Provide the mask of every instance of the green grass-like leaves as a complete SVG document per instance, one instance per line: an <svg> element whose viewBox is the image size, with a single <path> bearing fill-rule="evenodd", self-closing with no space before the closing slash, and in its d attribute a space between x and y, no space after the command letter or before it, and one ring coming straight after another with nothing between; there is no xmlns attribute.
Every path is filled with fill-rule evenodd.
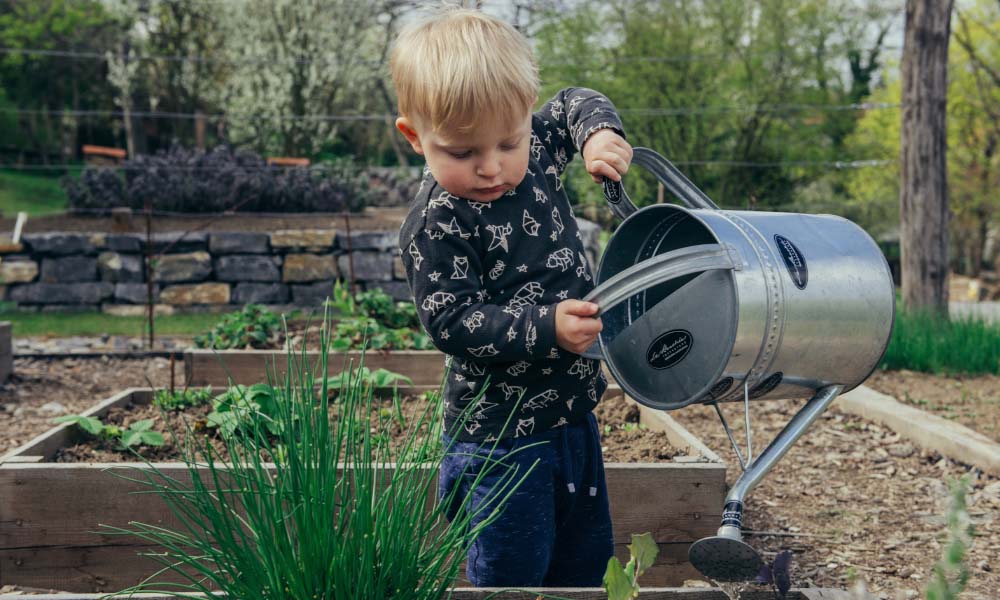
<svg viewBox="0 0 1000 600"><path fill-rule="evenodd" d="M881 366L886 369L905 369L940 374L1000 374L1000 325L970 318L946 319L936 314L902 311L897 312L892 338Z"/></svg>
<svg viewBox="0 0 1000 600"><path fill-rule="evenodd" d="M326 374L330 339L323 339L320 359L311 365L303 349L287 354L287 376L272 385L270 417L280 426L267 428L259 419L243 420L223 437L232 458L230 464L219 463L208 443L202 448L182 444L188 478L173 478L150 463L117 475L141 484L166 502L182 526L172 530L152 524L131 522L128 528L105 528L113 534L137 537L158 549L145 554L162 565L162 571L180 575L183 583L158 582L159 574L124 592L155 592L188 599L195 593L226 592L230 598L330 599L435 599L446 597L468 548L481 529L495 519L504 502L527 474L488 462L481 471L465 475L473 483L490 474L501 477L491 496L473 511L468 498L451 497L435 500L441 455L441 395L436 395L425 412L408 423L413 433L401 449L392 449L378 430L385 422L371 416L374 387L349 375L337 395L337 419L329 419L331 386ZM463 508L449 524L444 509L454 502ZM246 393L251 388L234 388L234 394ZM345 365L348 374L355 365Z"/></svg>

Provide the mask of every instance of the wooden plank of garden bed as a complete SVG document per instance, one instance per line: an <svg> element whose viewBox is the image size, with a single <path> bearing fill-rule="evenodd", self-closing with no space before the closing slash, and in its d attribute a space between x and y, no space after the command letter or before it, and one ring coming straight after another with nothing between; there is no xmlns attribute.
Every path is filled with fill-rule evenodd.
<svg viewBox="0 0 1000 600"><path fill-rule="evenodd" d="M493 596L501 600L537 600L540 594L544 594L574 600L607 600L607 593L601 588L528 588L521 590L512 590L496 595L502 588L453 588L450 598L454 600L487 600ZM636 597L641 600L728 600L727 596L719 589L701 588L661 588L648 586L641 589ZM817 588L791 589L785 597L786 600L864 600L840 590ZM103 594L64 593L60 594L42 594L26 596L19 594L0 594L0 600L24 600L28 597L32 600L102 600L110 597ZM760 590L742 592L740 600L773 600L774 596L773 592ZM176 597L153 593L119 597L146 600L172 600ZM214 598L225 597L217 594Z"/></svg>
<svg viewBox="0 0 1000 600"><path fill-rule="evenodd" d="M115 546L105 545L88 547L54 547L13 550L0 550L0 571L3 575L5 584L14 584L43 589L114 591L136 584L157 570L157 564L138 553L161 551L158 546ZM648 585L680 585L684 580L700 579L700 575L687 561L687 543L659 544L660 552L654 565L644 574L643 579ZM626 544L616 544L615 553L623 564L630 558ZM167 574L157 580L164 582L181 583L185 581L175 574ZM460 571L464 579L464 565Z"/></svg>
<svg viewBox="0 0 1000 600"><path fill-rule="evenodd" d="M103 464L18 462L9 458L43 455L50 459L62 443L73 441L69 426L59 426L22 447L17 455L0 461L0 489L16 492L0 495L0 584L10 583L67 589L66 585L51 581L51 565L68 565L58 577L65 579L67 573L76 573L82 579L74 583L82 590L98 589L95 577L120 578L104 589L120 589L145 572L127 570L136 551L143 548L139 539L111 538L94 533L101 522L124 527L130 519L172 528L178 525L161 499L157 495L129 493L148 489L140 484L117 477L113 473L133 476L149 471L143 463L123 463L129 470L105 471L112 465ZM661 547L661 555L649 574L651 584L677 584L698 575L686 561L687 546L693 541L714 533L719 522L725 490L724 465L714 462L693 463L607 463L606 471L616 536L616 553L625 560L631 534L650 531ZM101 403L85 414L101 417L114 406L151 401L152 389L131 389ZM657 422L677 446L697 455L697 441L672 419ZM181 481L190 482L188 467L182 463L158 463L158 470Z"/></svg>
<svg viewBox="0 0 1000 600"><path fill-rule="evenodd" d="M248 385L264 381L270 375L280 382L287 370L288 356L285 350L211 350L189 349L184 351L185 380L188 386L225 385L231 379L234 383ZM435 351L394 351L388 352L370 351L363 354L364 364L372 370L382 368L411 377L415 385L427 385L440 386L444 376L444 354ZM362 352L330 352L328 356L328 368L332 373L341 372L352 360L356 367L362 359ZM320 352L305 352L305 359L309 365L319 366ZM302 361L302 353L296 353L296 360Z"/></svg>
<svg viewBox="0 0 1000 600"><path fill-rule="evenodd" d="M900 402L894 398L864 386L858 387L837 399L836 406L844 411L878 423L891 429L924 449L938 452L954 460L975 466L994 476L1000 476L1000 444L970 428Z"/></svg>

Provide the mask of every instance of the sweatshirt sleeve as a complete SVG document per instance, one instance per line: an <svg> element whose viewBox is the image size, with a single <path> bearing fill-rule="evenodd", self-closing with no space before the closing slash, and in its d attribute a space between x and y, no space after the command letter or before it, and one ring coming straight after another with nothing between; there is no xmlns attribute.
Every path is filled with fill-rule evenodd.
<svg viewBox="0 0 1000 600"><path fill-rule="evenodd" d="M446 194L431 202L425 217L421 227L415 227L409 240L401 239L402 258L419 317L425 329L437 348L450 355L483 362L509 362L545 358L556 345L555 328L555 305L526 303L502 305L492 304L482 282L484 270L477 247L479 241L476 225L457 211L446 210L444 202L457 204L463 201ZM529 297L532 290L527 290L521 298Z"/></svg>
<svg viewBox="0 0 1000 600"><path fill-rule="evenodd" d="M543 149L549 153L557 170L557 175L561 175L567 164L583 147L587 139L596 131L609 128L614 130L620 135L625 136L621 120L614 106L608 98L593 90L585 88L565 88L558 93L533 115L533 128L538 137L532 141L532 151L536 159L540 159L540 154Z"/></svg>

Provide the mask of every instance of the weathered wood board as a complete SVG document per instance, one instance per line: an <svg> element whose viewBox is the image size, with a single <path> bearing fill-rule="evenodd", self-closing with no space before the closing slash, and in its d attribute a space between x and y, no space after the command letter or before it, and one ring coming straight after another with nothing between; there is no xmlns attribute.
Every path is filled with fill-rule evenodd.
<svg viewBox="0 0 1000 600"><path fill-rule="evenodd" d="M317 351L290 353L283 350L210 350L188 349L184 353L185 383L191 386L226 385L230 382L247 385L269 380L280 381L288 370L289 360L293 365L308 364L319 374L321 353ZM330 352L327 356L328 371L334 373L340 372L350 365L356 367L362 363L372 370L381 368L411 377L414 385L442 385L445 372L445 355L440 352L434 351L404 351Z"/></svg>

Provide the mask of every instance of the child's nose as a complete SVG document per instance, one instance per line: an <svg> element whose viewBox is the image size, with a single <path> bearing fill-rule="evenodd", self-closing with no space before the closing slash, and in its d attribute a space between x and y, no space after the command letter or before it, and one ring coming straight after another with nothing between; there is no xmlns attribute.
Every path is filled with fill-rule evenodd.
<svg viewBox="0 0 1000 600"><path fill-rule="evenodd" d="M492 178L498 176L501 172L501 164L498 158L490 156L492 157L487 157L477 165L477 174L484 178Z"/></svg>

